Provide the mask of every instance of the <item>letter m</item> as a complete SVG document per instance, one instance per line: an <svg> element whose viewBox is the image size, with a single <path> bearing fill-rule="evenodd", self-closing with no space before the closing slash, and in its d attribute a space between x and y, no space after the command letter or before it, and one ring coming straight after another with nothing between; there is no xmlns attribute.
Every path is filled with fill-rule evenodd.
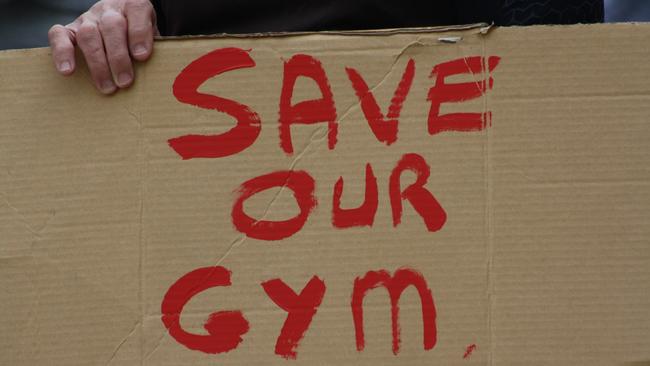
<svg viewBox="0 0 650 366"><path fill-rule="evenodd" d="M391 302L392 337L393 341L392 351L396 356L399 351L400 343L399 310L399 300L404 290L409 286L414 286L419 293L422 309L424 349L429 350L435 346L437 340L436 317L436 312L432 293L422 275L416 271L405 267L396 271L392 277L386 270L372 271L368 272L364 277L355 279L351 304L356 335L357 351L363 351L365 344L363 318L363 301L367 292L380 286L385 287L389 294Z"/></svg>

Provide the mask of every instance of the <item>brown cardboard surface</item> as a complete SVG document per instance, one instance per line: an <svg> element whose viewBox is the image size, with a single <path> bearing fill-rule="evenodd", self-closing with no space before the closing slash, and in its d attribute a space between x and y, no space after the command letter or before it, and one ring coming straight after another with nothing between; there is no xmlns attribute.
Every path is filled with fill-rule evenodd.
<svg viewBox="0 0 650 366"><path fill-rule="evenodd" d="M54 73L47 49L0 52L0 365L332 365L630 365L650 362L650 124L649 24L454 29L376 34L306 34L291 36L158 41L153 59L138 67L135 87L107 99L94 93L85 69L66 80ZM261 117L261 132L255 143L240 153L220 158L181 159L166 141L185 134L220 134L234 126L232 116L182 103L171 93L175 78L196 58L227 46L247 50L256 67L228 71L205 82L199 90L248 105ZM314 179L317 204L300 231L280 241L258 240L235 229L230 213L242 182L280 170L305 171ZM161 302L173 283L196 268L220 266L232 271L232 286L211 288L192 297L182 311L181 326L188 332L206 335L203 324L213 311L241 310L251 327L235 350L215 355L187 348L170 335L161 319ZM278 118L285 63L297 54L308 54L321 61L335 99L339 141L329 150L327 123L291 127L294 152L288 156L279 146ZM427 133L432 68L440 63L476 56L485 58L483 73L449 76L446 83L485 81L490 56L501 57L491 74L494 87L477 99L442 105L442 113L492 111L491 126L477 131ZM406 288L400 300L401 345L396 356L392 350L390 298L384 289L369 291L364 303L365 349L357 350L351 302L355 279L377 270L395 271L407 267L421 272L435 300L437 343L425 351L420 297L414 287ZM400 226L392 225L389 179L398 161L407 153L419 154L431 168L426 186L448 214L443 228L432 233L407 200ZM325 295L292 360L276 355L275 345L288 313L270 300L261 284L277 277L298 293L315 274L326 283ZM359 70L384 114L410 58L415 61L415 76L399 117L398 140L389 146L377 141L369 127L345 68ZM364 198L366 164L371 164L378 186L378 206L372 227L333 228L332 193L339 176L345 179L341 207L356 208ZM247 215L266 220L285 220L299 213L290 189L275 188L254 196L243 205ZM296 84L292 102L322 97L314 81L301 77ZM402 188L416 181L415 174L404 173Z"/></svg>

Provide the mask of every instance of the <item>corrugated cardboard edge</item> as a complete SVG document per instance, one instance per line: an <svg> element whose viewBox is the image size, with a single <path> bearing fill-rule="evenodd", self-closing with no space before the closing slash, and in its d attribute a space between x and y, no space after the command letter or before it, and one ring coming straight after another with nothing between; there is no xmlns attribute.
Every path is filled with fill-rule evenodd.
<svg viewBox="0 0 650 366"><path fill-rule="evenodd" d="M460 31L477 30L478 33L487 33L494 24L480 23L473 23L475 24L444 26L422 27L400 28L357 30L319 31L278 32L268 32L237 34L225 33L179 36L161 36L155 37L156 41L168 41L194 39L209 39L232 38L256 38L279 37L288 37L310 35L339 35L362 36L382 36L398 34L438 33L454 31Z"/></svg>

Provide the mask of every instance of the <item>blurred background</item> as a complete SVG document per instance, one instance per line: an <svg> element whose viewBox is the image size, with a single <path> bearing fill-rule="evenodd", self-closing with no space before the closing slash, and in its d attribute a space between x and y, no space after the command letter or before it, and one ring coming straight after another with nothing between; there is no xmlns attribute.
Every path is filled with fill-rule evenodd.
<svg viewBox="0 0 650 366"><path fill-rule="evenodd" d="M26 48L47 46L47 30L54 24L68 24L98 0L0 0L0 49L7 49ZM650 0L605 0L606 22L650 21Z"/></svg>

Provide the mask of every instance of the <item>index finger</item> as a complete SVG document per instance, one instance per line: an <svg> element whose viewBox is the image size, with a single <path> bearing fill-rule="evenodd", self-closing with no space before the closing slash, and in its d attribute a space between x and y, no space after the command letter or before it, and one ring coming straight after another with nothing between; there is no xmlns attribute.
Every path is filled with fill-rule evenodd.
<svg viewBox="0 0 650 366"><path fill-rule="evenodd" d="M129 0L125 5L125 14L128 24L128 34L129 48L132 55L137 61L144 61L151 55L153 48L154 24L155 14L152 4L147 0Z"/></svg>

